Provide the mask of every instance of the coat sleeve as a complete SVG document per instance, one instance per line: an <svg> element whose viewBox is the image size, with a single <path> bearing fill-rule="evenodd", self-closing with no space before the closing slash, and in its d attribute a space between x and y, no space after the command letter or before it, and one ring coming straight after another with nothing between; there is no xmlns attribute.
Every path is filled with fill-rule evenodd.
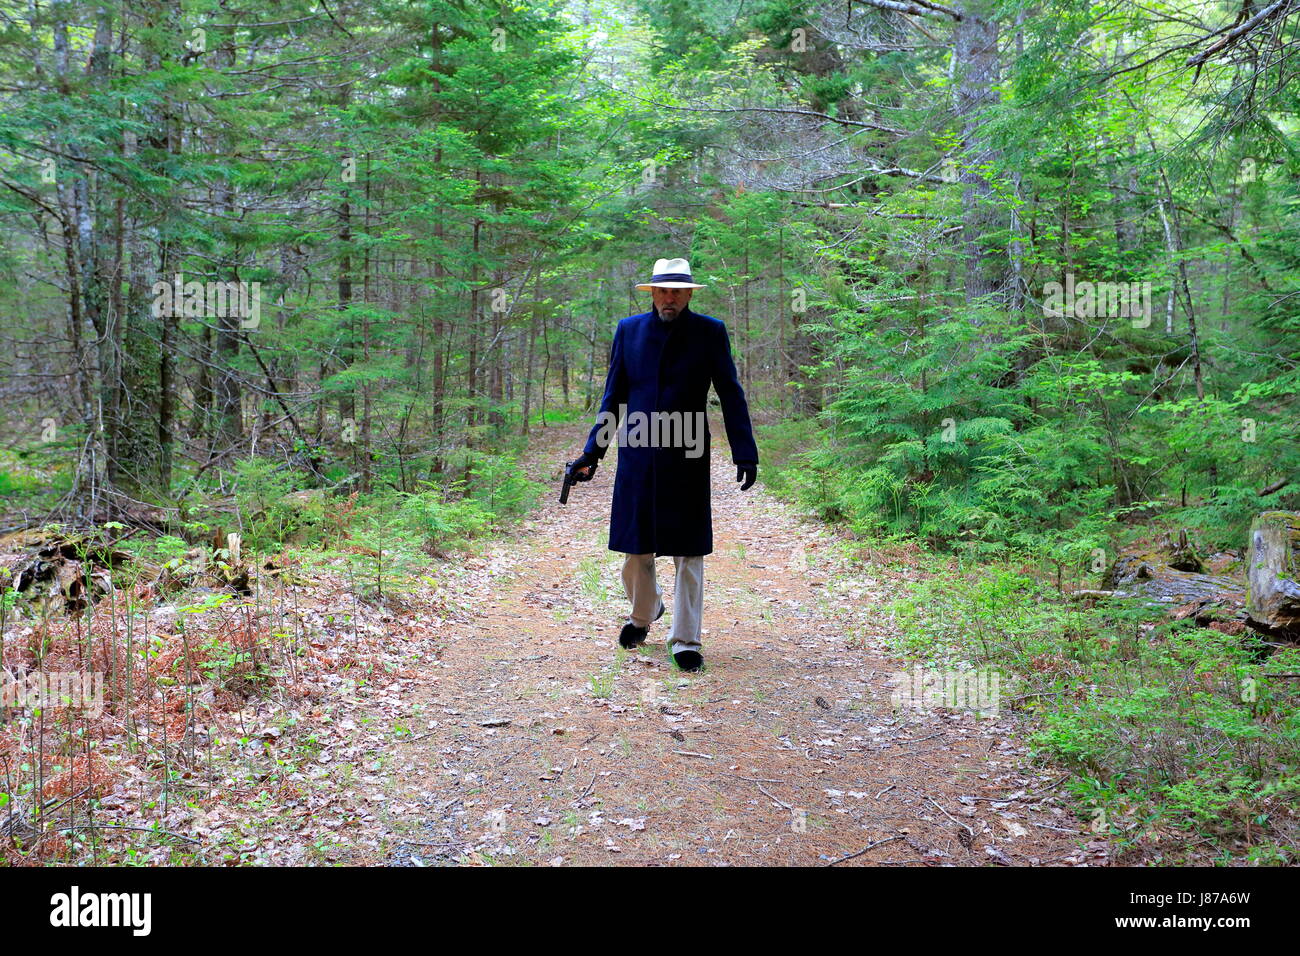
<svg viewBox="0 0 1300 956"><path fill-rule="evenodd" d="M616 329L612 345L610 363L600 409L584 449L586 453L593 454L599 459L603 459L608 450L608 444L617 427L620 408L626 405L628 397L628 380L623 355L624 324L620 321Z"/></svg>
<svg viewBox="0 0 1300 956"><path fill-rule="evenodd" d="M747 401L732 357L729 335L724 325L720 325L720 339L713 349L712 382L721 402L725 428L734 464L758 464L758 453L753 434Z"/></svg>

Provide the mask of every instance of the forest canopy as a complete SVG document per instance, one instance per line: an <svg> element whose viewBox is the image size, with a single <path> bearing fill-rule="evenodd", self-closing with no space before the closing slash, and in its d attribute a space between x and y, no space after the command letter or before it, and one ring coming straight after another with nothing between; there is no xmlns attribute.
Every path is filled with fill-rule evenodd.
<svg viewBox="0 0 1300 956"><path fill-rule="evenodd" d="M300 2L88 2L0 3L0 306L5 316L0 371L8 428L0 474L13 525L51 517L97 520L150 514L169 528L193 516L188 505L273 478L287 489L324 488L367 495L432 490L449 503L489 495L531 432L594 409L616 320L649 307L632 286L655 257L685 255L708 286L695 308L727 320L742 381L778 460L767 480L857 533L915 536L942 547L1080 559L1123 519L1159 517L1237 546L1256 511L1296 501L1298 185L1297 3L1098 4L672 0L666 3Z"/></svg>

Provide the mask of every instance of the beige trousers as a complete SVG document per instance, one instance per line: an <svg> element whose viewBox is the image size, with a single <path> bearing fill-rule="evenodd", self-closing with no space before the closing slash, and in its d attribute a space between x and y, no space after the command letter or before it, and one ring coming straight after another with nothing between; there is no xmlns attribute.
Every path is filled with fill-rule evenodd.
<svg viewBox="0 0 1300 956"><path fill-rule="evenodd" d="M675 572L675 595L671 630L668 638L672 654L684 650L701 651L700 639L703 599L703 555L691 556L674 556ZM630 622L639 627L648 627L657 613L662 602L662 590L656 579L654 553L644 554L626 554L622 574L626 595L631 604Z"/></svg>

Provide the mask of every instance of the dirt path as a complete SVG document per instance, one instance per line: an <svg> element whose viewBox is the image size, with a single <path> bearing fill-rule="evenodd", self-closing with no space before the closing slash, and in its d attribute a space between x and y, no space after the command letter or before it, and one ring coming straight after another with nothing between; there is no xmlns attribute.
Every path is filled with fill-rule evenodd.
<svg viewBox="0 0 1300 956"><path fill-rule="evenodd" d="M385 863L431 865L456 861L549 864L823 864L851 856L843 865L1057 865L1104 861L1074 817L1056 803L1052 777L1027 767L1022 716L1004 710L993 719L952 711L897 711L890 705L891 673L904 669L876 646L886 582L846 574L834 538L761 490L739 493L723 440L713 451L715 552L705 562L704 672L692 676L675 670L664 646L672 611L672 559L656 562L668 609L639 653L620 652L616 638L627 610L619 575L621 556L605 549L614 457L607 458L593 482L576 487L566 508L555 502L559 463L578 452L585 428L552 428L535 444L526 469L553 492L511 541L470 564L476 584L461 595L457 619L438 629L439 658L408 700L413 735L394 743L382 777L386 828L406 841L389 845Z"/></svg>

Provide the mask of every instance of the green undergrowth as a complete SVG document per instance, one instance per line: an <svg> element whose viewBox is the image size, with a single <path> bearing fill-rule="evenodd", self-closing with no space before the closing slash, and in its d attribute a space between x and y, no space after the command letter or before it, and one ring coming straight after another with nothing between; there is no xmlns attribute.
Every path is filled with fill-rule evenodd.
<svg viewBox="0 0 1300 956"><path fill-rule="evenodd" d="M1001 707L1034 714L1037 729L1029 739L1036 756L1070 771L1063 788L1075 797L1084 832L1108 836L1123 862L1295 864L1300 830L1294 809L1300 790L1300 687L1292 678L1300 669L1300 648L1271 648L1250 634L1231 635L1170 619L1158 609L1127 602L1103 602L1094 607L1063 597L1049 584L1012 567L969 565L956 570L935 568L892 603L894 652L923 666L991 668L1004 675Z"/></svg>
<svg viewBox="0 0 1300 956"><path fill-rule="evenodd" d="M484 539L505 532L534 507L544 490L540 483L528 479L514 456L477 454L437 481L420 481L408 492L385 486L370 492L343 494L305 486L303 476L268 459L248 459L235 464L233 496L194 495L184 503L182 524L171 535L130 537L120 546L156 564L169 566L178 576L229 563L228 534L239 533L242 558L281 556L305 567L331 568L342 572L359 595L368 598L396 598L423 588L435 563L475 549Z"/></svg>

